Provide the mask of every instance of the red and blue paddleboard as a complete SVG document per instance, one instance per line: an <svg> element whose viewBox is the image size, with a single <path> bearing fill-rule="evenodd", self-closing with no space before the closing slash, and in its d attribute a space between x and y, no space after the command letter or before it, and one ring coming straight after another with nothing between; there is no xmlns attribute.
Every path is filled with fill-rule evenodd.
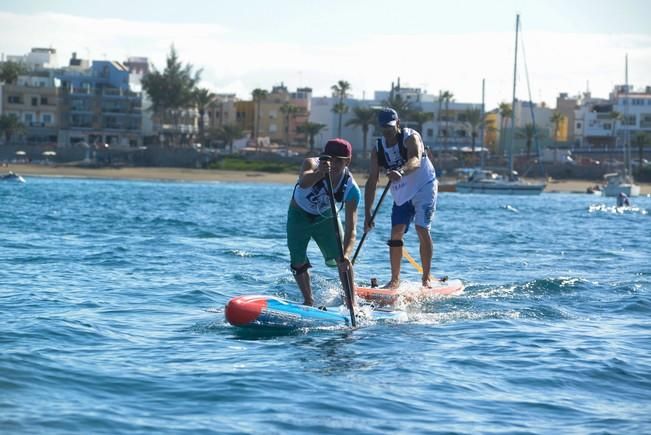
<svg viewBox="0 0 651 435"><path fill-rule="evenodd" d="M232 326L247 328L294 329L304 328L349 327L351 323L347 308L333 307L325 309L321 309L304 305L272 296L260 295L249 295L232 298L225 306L225 318ZM368 315L372 321L385 320L403 320L405 316L404 312L394 311L371 311Z"/></svg>

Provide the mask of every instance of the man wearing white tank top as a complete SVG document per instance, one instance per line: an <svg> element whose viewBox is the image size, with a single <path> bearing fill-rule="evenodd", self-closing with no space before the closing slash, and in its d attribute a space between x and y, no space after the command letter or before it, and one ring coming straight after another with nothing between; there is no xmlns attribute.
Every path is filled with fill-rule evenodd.
<svg viewBox="0 0 651 435"><path fill-rule="evenodd" d="M422 280L423 286L430 286L432 281L431 270L433 244L430 232L431 224L436 207L438 185L434 168L426 153L420 134L415 130L401 127L397 112L390 108L383 108L378 113L378 120L382 133L371 153L369 175L365 190L365 231L370 231L374 225L371 219L372 211L381 167L391 182L391 193L394 200L391 219L392 223L391 238L388 242L390 249L391 279L384 288L397 288L400 283L401 260L403 253L403 237L413 221L419 238L421 260L423 269Z"/></svg>

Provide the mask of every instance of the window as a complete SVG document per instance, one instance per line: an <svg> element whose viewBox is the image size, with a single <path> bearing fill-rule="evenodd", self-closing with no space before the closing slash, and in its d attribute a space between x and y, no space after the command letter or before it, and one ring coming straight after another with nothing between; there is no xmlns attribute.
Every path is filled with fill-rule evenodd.
<svg viewBox="0 0 651 435"><path fill-rule="evenodd" d="M48 98L45 96L41 96L40 100L40 104L43 105L48 105Z"/></svg>
<svg viewBox="0 0 651 435"><path fill-rule="evenodd" d="M576 129L580 129L582 128L582 124L579 122L580 123L576 123Z"/></svg>
<svg viewBox="0 0 651 435"><path fill-rule="evenodd" d="M427 137L433 137L433 130L432 128L428 128L427 131Z"/></svg>
<svg viewBox="0 0 651 435"><path fill-rule="evenodd" d="M24 113L23 118L25 123L29 124L28 125L32 123L34 119L34 115L31 113Z"/></svg>
<svg viewBox="0 0 651 435"><path fill-rule="evenodd" d="M15 104L22 104L22 100L20 96L13 95L9 95L8 98L8 103Z"/></svg>
<svg viewBox="0 0 651 435"><path fill-rule="evenodd" d="M31 104L32 106L36 106L38 105L38 101L39 101L38 97L32 97L31 100Z"/></svg>
<svg viewBox="0 0 651 435"><path fill-rule="evenodd" d="M50 114L42 114L41 117L43 123L46 124L51 124L52 122L52 115Z"/></svg>

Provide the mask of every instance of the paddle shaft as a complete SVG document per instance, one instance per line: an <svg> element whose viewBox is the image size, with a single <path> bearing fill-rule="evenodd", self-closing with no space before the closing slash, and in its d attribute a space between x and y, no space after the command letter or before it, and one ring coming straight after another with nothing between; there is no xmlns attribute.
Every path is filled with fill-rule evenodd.
<svg viewBox="0 0 651 435"><path fill-rule="evenodd" d="M375 209L372 214L371 218L369 222L369 225L373 223L376 215L379 210L380 206L389 190L391 183L389 179ZM354 265L356 259L359 253L367 235L369 231L364 231L364 233L350 263Z"/></svg>
<svg viewBox="0 0 651 435"><path fill-rule="evenodd" d="M337 244L339 251L339 261L343 262L345 259L342 240L339 228L339 221L334 196L330 172L328 172L325 178L333 219L335 234L336 234ZM353 303L354 303L353 294L353 290L350 286L350 275L348 270L345 271L343 279L341 279L350 314L352 327L356 327L356 322Z"/></svg>

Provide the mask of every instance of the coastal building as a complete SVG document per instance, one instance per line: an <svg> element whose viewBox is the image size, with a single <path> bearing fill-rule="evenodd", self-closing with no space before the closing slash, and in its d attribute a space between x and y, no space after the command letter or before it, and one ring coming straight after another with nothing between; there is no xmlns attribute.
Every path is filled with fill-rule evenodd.
<svg viewBox="0 0 651 435"><path fill-rule="evenodd" d="M651 134L651 87L649 86L642 90L635 90L632 85L619 85L614 87L608 99L592 98L589 93L584 94L575 112L575 123L574 127L575 143L575 150L588 153L606 154L612 156L623 156L625 144L633 144L638 136ZM623 157L615 157L619 160Z"/></svg>
<svg viewBox="0 0 651 435"><path fill-rule="evenodd" d="M8 55L6 59L8 61L22 64L29 70L51 69L58 68L58 59L56 49L50 48L32 48L28 54L22 55Z"/></svg>
<svg viewBox="0 0 651 435"><path fill-rule="evenodd" d="M258 103L260 107L259 125L257 117L254 117L254 128L258 133L258 137L268 137L270 141L288 146L306 146L306 135L300 132L299 126L303 125L308 120L312 106L312 88L299 88L294 92L290 92L283 82L279 86L274 86L265 98Z"/></svg>
<svg viewBox="0 0 651 435"><path fill-rule="evenodd" d="M378 109L398 101L404 104L407 109L401 113L401 125L419 130L426 146L434 150L456 150L471 146L474 129L477 151L480 146L478 125L472 126L468 121L467 114L468 110L481 110L481 104L450 101L446 103L442 98L427 93L419 88L401 86L399 78L396 85L392 83L390 91L380 90L375 92L372 100L360 100L348 97L343 100L348 109L342 116L341 135L350 141L355 152L361 152L364 148L362 127L347 124L354 119L354 108L365 107ZM310 115L310 122L327 125L316 138L318 143L327 138L337 136L339 127L339 115L333 112L334 105L340 102L337 96L313 97ZM366 147L368 151L380 134L374 123L370 127ZM425 113L425 120L414 118L413 112Z"/></svg>
<svg viewBox="0 0 651 435"><path fill-rule="evenodd" d="M56 145L59 127L59 90L55 79L50 71L44 70L37 70L18 77L15 84L1 84L2 96L0 103L0 113L15 115L25 128L21 135L26 142L36 144L49 144Z"/></svg>
<svg viewBox="0 0 651 435"><path fill-rule="evenodd" d="M575 115L578 107L579 97L569 97L567 93L560 93L556 100L556 111L560 113L563 117L562 123L559 127L559 131L556 140L568 143L569 144L574 144L575 140L574 130L574 126L576 122Z"/></svg>
<svg viewBox="0 0 651 435"><path fill-rule="evenodd" d="M236 118L236 123L243 131L251 136L254 130L255 114L255 105L254 101L250 100L245 101L243 100L238 100L235 102Z"/></svg>
<svg viewBox="0 0 651 435"><path fill-rule="evenodd" d="M115 61L95 61L88 67L90 62L80 59L73 53L69 66L57 71L56 76L61 82L60 95L60 126L58 142L63 146L81 143L91 145L100 145L123 148L142 146L141 124L142 120L142 97L140 92L135 92L130 89L129 71L122 63Z"/></svg>
<svg viewBox="0 0 651 435"><path fill-rule="evenodd" d="M220 94L216 94L206 108L205 119L205 124L209 130L215 130L227 125L231 125L236 124L237 118L237 110L236 105L237 99L235 94L229 93L224 93Z"/></svg>

